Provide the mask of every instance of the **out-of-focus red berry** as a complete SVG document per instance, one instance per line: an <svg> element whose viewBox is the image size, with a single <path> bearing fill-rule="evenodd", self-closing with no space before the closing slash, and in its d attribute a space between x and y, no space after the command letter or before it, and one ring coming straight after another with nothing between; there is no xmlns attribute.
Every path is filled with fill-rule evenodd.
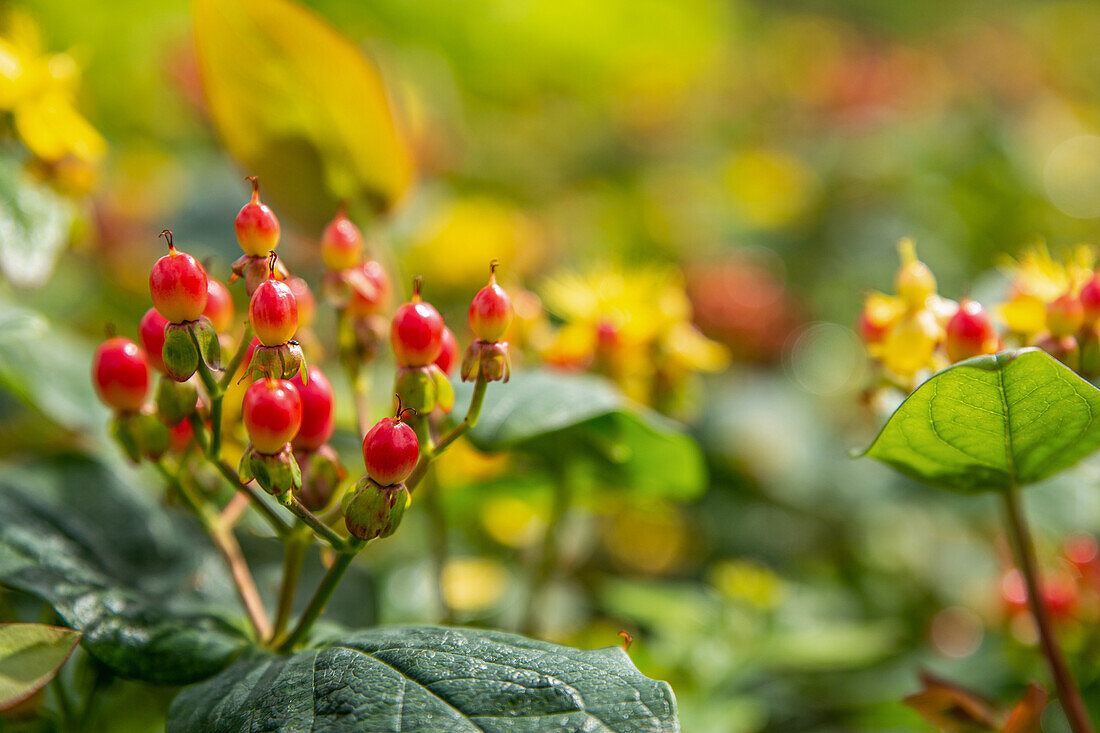
<svg viewBox="0 0 1100 733"><path fill-rule="evenodd" d="M355 276L361 279L365 284L365 288L352 287L352 294L346 309L347 314L354 318L361 318L377 314L383 311L389 303L391 291L391 284L388 276L383 267L377 262L372 260L362 263L357 269Z"/></svg>
<svg viewBox="0 0 1100 733"><path fill-rule="evenodd" d="M292 443L296 450L314 451L326 443L334 432L334 392L328 379L318 367L311 365L308 368L308 383L303 383L301 372L291 380L297 389L302 403L302 420L300 428Z"/></svg>
<svg viewBox="0 0 1100 733"><path fill-rule="evenodd" d="M103 402L117 411L132 412L140 409L148 392L149 384L149 373L145 358L138 346L130 340L122 337L113 337L102 343L96 350L93 361L93 381L99 395Z"/></svg>
<svg viewBox="0 0 1100 733"><path fill-rule="evenodd" d="M298 313L298 330L309 328L312 324L316 315L316 300L311 289L306 281L299 277L292 277L285 280L286 284L294 295L296 301Z"/></svg>
<svg viewBox="0 0 1100 733"><path fill-rule="evenodd" d="M498 263L494 260L490 264L490 275L488 284L479 291L472 300L469 310L468 317L471 329L478 339L488 342L495 342L501 340L513 318L513 308L509 295L496 283L495 272Z"/></svg>
<svg viewBox="0 0 1100 733"><path fill-rule="evenodd" d="M363 247L363 241L361 232L355 224L349 220L341 209L325 228L322 235L321 244L321 256L326 268L335 271L347 269L353 267L358 263Z"/></svg>
<svg viewBox="0 0 1100 733"><path fill-rule="evenodd" d="M165 328L169 322L154 308L149 308L142 318L139 327L139 338L147 360L150 366L163 373L165 369L163 358L163 348L165 340Z"/></svg>
<svg viewBox="0 0 1100 733"><path fill-rule="evenodd" d="M459 351L457 340L453 332L445 326L442 338L442 348L439 355L433 363L445 374L450 374L457 363L458 359Z"/></svg>
<svg viewBox="0 0 1100 733"><path fill-rule="evenodd" d="M227 287L217 279L208 277L207 290L207 302L203 313L211 322L216 332L227 332L233 325L235 309L232 297Z"/></svg>
<svg viewBox="0 0 1100 733"><path fill-rule="evenodd" d="M952 362L958 362L978 355L995 353L998 349L1000 341L991 319L978 302L970 300L962 300L955 314L948 321L946 328L945 350Z"/></svg>
<svg viewBox="0 0 1100 733"><path fill-rule="evenodd" d="M270 208L260 201L258 177L253 176L247 178L252 184L253 189L250 201L242 207L235 219L235 229L238 241L245 254L259 257L264 256L277 247L280 234L280 226L277 218Z"/></svg>
<svg viewBox="0 0 1100 733"><path fill-rule="evenodd" d="M1066 293L1047 305L1047 328L1052 337L1059 338L1075 334L1081 327L1084 321L1085 313L1081 300L1072 293Z"/></svg>

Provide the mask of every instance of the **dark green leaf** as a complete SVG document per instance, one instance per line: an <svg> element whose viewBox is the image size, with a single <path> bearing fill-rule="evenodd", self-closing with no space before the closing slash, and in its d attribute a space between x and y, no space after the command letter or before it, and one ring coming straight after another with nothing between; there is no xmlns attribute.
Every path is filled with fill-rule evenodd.
<svg viewBox="0 0 1100 733"><path fill-rule="evenodd" d="M679 731L675 699L668 685L642 676L619 647L583 651L501 632L439 627L390 627L326 638L319 647L287 656L253 654L242 658L217 677L182 692L170 708L168 730L174 733L287 730L320 731L357 730L381 733L404 731L474 731L524 733L551 731L613 731L621 733Z"/></svg>
<svg viewBox="0 0 1100 733"><path fill-rule="evenodd" d="M16 161L4 158L0 163L0 270L15 284L26 287L38 287L48 278L61 251L68 241L73 215L72 205L44 184L34 181L22 171Z"/></svg>
<svg viewBox="0 0 1100 733"><path fill-rule="evenodd" d="M880 460L914 478L934 486L965 492L999 491L1036 482L1072 465L1100 446L1100 391L1043 351L1027 349L969 359L939 373L920 386L896 411L864 455Z"/></svg>
<svg viewBox="0 0 1100 733"><path fill-rule="evenodd" d="M67 660L80 639L79 632L64 628L38 624L2 624L0 628L0 710L16 705L29 697L51 680Z"/></svg>
<svg viewBox="0 0 1100 733"><path fill-rule="evenodd" d="M613 384L599 377L531 371L514 373L511 382L490 384L477 426L470 433L470 440L481 450L494 451L514 449L549 457L558 464L563 457L593 465L600 483L610 488L628 488L657 495L690 498L702 490L707 480L701 451L680 425L626 399ZM452 419L460 419L472 393L469 383L456 386L456 401Z"/></svg>
<svg viewBox="0 0 1100 733"><path fill-rule="evenodd" d="M123 677L159 682L184 683L206 677L222 669L247 642L234 601L231 586L218 557L194 524L159 510L148 496L102 465L76 457L52 459L48 465L24 468L0 466L0 583L35 595L50 603L66 623L84 634L83 645L88 651Z"/></svg>

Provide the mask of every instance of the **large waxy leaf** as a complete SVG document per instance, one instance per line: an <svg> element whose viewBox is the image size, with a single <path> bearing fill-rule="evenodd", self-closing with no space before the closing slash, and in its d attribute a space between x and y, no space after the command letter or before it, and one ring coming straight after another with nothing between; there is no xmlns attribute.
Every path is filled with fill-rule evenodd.
<svg viewBox="0 0 1100 733"><path fill-rule="evenodd" d="M50 681L67 660L80 639L79 632L64 628L39 624L2 624L0 628L0 710L13 706L29 697Z"/></svg>
<svg viewBox="0 0 1100 733"><path fill-rule="evenodd" d="M1100 391L1043 351L1027 349L968 359L933 376L904 401L863 455L881 460L907 475L931 485L964 492L999 491L1036 482L1068 467L1100 447Z"/></svg>
<svg viewBox="0 0 1100 733"><path fill-rule="evenodd" d="M362 730L374 733L426 731L537 733L554 730L632 733L678 731L675 699L668 685L642 676L619 647L585 651L493 631L431 627L389 627L325 638L319 647L284 657L256 654L243 657L217 677L182 692L170 709L168 729L172 733L288 730L315 731Z"/></svg>
<svg viewBox="0 0 1100 733"><path fill-rule="evenodd" d="M265 195L305 226L318 228L331 216L338 202L368 203L382 210L392 205L407 188L413 175L410 154L397 129L379 73L351 41L311 10L293 0L195 0L194 23L198 61L212 119L227 147L249 172L259 175Z"/></svg>
<svg viewBox="0 0 1100 733"><path fill-rule="evenodd" d="M221 562L193 524L159 509L148 496L102 465L76 457L52 459L49 464L24 468L0 467L0 582L48 601L68 625L84 634L83 647L123 677L157 682L184 683L210 676L225 667L247 643Z"/></svg>
<svg viewBox="0 0 1100 733"><path fill-rule="evenodd" d="M625 488L669 497L690 498L703 489L707 480L701 450L679 425L626 399L613 384L599 377L536 371L515 372L510 382L490 384L477 426L469 433L471 441L481 450L496 451L513 448L546 456L559 465L563 457L589 462L596 468L600 482L612 488ZM472 393L469 383L456 387L456 407L452 417L459 418Z"/></svg>

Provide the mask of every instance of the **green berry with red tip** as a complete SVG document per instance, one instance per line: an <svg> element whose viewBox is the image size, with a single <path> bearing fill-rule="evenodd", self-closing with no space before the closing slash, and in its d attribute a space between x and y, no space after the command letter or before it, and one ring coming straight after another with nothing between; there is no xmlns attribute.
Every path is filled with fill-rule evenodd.
<svg viewBox="0 0 1100 733"><path fill-rule="evenodd" d="M506 332L513 318L513 306L507 293L496 283L495 272L498 263L494 259L490 264L490 274L489 283L478 292L471 303L468 316L471 329L477 338L486 342L500 341Z"/></svg>
<svg viewBox="0 0 1100 733"><path fill-rule="evenodd" d="M145 357L138 345L125 337L112 337L101 344L96 350L93 361L93 381L98 394L104 403L118 412L136 412L141 408L149 389L149 372Z"/></svg>
<svg viewBox="0 0 1100 733"><path fill-rule="evenodd" d="M346 307L347 314L354 318L362 318L382 312L388 304L392 287L388 275L383 267L377 262L372 260L363 263L347 272L346 278L351 291L351 295Z"/></svg>
<svg viewBox="0 0 1100 733"><path fill-rule="evenodd" d="M257 287L251 298L249 306L249 318L256 336L263 346L277 346L286 343L292 339L298 328L298 310L296 298L286 282L275 279L275 255L272 251L269 278Z"/></svg>
<svg viewBox="0 0 1100 733"><path fill-rule="evenodd" d="M979 355L995 353L999 347L1000 340L991 319L978 302L964 299L959 305L958 309L946 325L945 351L953 363Z"/></svg>
<svg viewBox="0 0 1100 733"><path fill-rule="evenodd" d="M1095 275L1082 286L1079 296L1083 309L1084 315L1084 320L1086 324L1094 324L1100 317L1100 275Z"/></svg>
<svg viewBox="0 0 1100 733"><path fill-rule="evenodd" d="M334 431L335 420L334 405L335 399L331 383L318 367L310 365L307 370L308 381L304 381L300 372L291 380L300 395L302 406L302 419L300 429L291 442L295 450L308 451L316 450L328 442Z"/></svg>
<svg viewBox="0 0 1100 733"><path fill-rule="evenodd" d="M165 371L162 353L165 340L165 329L169 322L154 308L149 308L143 316L139 325L139 339L149 365L161 372Z"/></svg>
<svg viewBox="0 0 1100 733"><path fill-rule="evenodd" d="M401 410L400 405L396 417L384 418L376 423L363 439L363 454L367 475L380 486L389 486L401 483L409 476L415 467L419 457L419 443L415 432L407 423L403 422L403 414L409 410Z"/></svg>
<svg viewBox="0 0 1100 733"><path fill-rule="evenodd" d="M1047 328L1053 338L1060 338L1074 334L1083 326L1085 315L1084 306L1079 298L1071 292L1067 292L1047 305Z"/></svg>
<svg viewBox="0 0 1100 733"><path fill-rule="evenodd" d="M392 319L390 335L391 345L400 366L411 367L426 366L433 363L442 351L444 322L438 311L430 304L422 301L420 296L421 278L414 279L414 294L411 301L400 306Z"/></svg>
<svg viewBox="0 0 1100 733"><path fill-rule="evenodd" d="M330 270L337 271L352 268L358 263L363 247L363 240L361 232L355 224L347 218L342 207L324 229L321 240L321 254L325 267Z"/></svg>
<svg viewBox="0 0 1100 733"><path fill-rule="evenodd" d="M458 353L459 349L456 337L452 331L445 326L442 338L442 348L440 354L433 363L446 375L450 375L458 361Z"/></svg>
<svg viewBox="0 0 1100 733"><path fill-rule="evenodd" d="M253 383L246 392L242 408L242 418L254 449L260 454L273 455L280 453L298 432L301 426L303 414L302 401L296 388L290 381L277 379L263 379Z"/></svg>
<svg viewBox="0 0 1100 733"><path fill-rule="evenodd" d="M233 325L235 309L231 294L226 286L217 279L208 277L207 288L207 302L203 313L210 321L217 332L227 332Z"/></svg>
<svg viewBox="0 0 1100 733"><path fill-rule="evenodd" d="M258 177L252 176L247 178L252 184L253 189L250 201L241 208L235 219L235 230L238 241L245 254L253 256L263 256L277 247L280 235L280 226L277 218L270 208L260 201Z"/></svg>
<svg viewBox="0 0 1100 733"><path fill-rule="evenodd" d="M168 322L179 323L195 321L202 315L207 303L207 274L201 264L191 255L176 250L173 244L171 231L166 229L160 233L168 242L169 253L160 258L153 266L150 276L150 292L154 307Z"/></svg>

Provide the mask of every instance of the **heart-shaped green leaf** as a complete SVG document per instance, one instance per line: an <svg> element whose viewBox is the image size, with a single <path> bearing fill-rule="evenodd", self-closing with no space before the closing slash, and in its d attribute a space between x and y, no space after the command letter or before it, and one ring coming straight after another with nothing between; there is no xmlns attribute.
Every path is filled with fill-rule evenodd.
<svg viewBox="0 0 1100 733"><path fill-rule="evenodd" d="M493 451L516 449L549 457L558 462L563 454L575 460L589 462L594 468L601 483L611 488L624 488L662 496L690 498L698 494L706 485L706 473L701 451L680 425L626 399L612 383L596 376L555 373L544 371L517 371L507 384L490 384L477 425L469 434L471 440L480 450ZM456 408L451 418L462 419L458 411L469 401L471 390L469 383L456 385Z"/></svg>
<svg viewBox="0 0 1100 733"><path fill-rule="evenodd" d="M433 627L388 627L326 638L319 647L287 656L247 654L218 676L182 692L170 707L168 729L171 733L209 733L269 730L356 730L376 732L423 731L538 733L545 731L600 731L622 733L657 733L679 731L675 699L669 685L643 677L620 647L585 651L494 631Z"/></svg>
<svg viewBox="0 0 1100 733"><path fill-rule="evenodd" d="M0 467L0 582L46 600L68 625L84 634L83 647L123 677L156 682L185 683L208 677L223 668L248 643L233 598L232 587L214 550L193 524L159 510L145 493L124 481L121 475L85 458L53 458L47 463L26 468Z"/></svg>
<svg viewBox="0 0 1100 733"><path fill-rule="evenodd" d="M16 624L0 624L0 710L9 708L28 698L50 681L67 660L80 639L79 632L64 628L39 624Z"/></svg>
<svg viewBox="0 0 1100 733"><path fill-rule="evenodd" d="M323 226L341 200L386 209L400 197L412 180L411 154L397 128L380 74L356 45L309 8L293 0L196 0L193 6L197 58L212 120L230 152L262 181L265 195L307 229Z"/></svg>
<svg viewBox="0 0 1100 733"><path fill-rule="evenodd" d="M955 365L931 377L901 404L864 455L875 458L924 483L961 492L1004 491L1040 480L1070 466L1100 447L1100 391L1042 350L1027 349L974 358Z"/></svg>

